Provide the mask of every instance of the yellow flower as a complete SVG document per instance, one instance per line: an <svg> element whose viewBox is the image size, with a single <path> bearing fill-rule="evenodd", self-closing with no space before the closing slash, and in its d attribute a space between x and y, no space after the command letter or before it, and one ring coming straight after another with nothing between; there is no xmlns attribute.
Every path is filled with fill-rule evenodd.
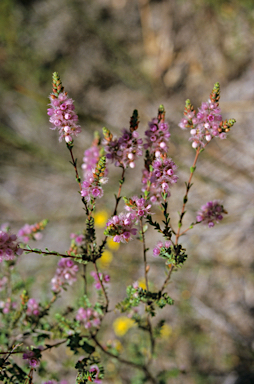
<svg viewBox="0 0 254 384"><path fill-rule="evenodd" d="M164 324L161 329L160 333L162 337L163 338L165 339L169 338L172 333L172 329L169 325L165 324Z"/></svg>
<svg viewBox="0 0 254 384"><path fill-rule="evenodd" d="M126 334L129 329L134 326L135 322L131 319L127 317L123 316L116 319L113 324L114 331L116 335L116 336L120 336L120 337Z"/></svg>
<svg viewBox="0 0 254 384"><path fill-rule="evenodd" d="M108 215L107 211L103 210L99 211L94 214L95 227L96 226L99 228L104 228L108 219Z"/></svg>
<svg viewBox="0 0 254 384"><path fill-rule="evenodd" d="M112 261L113 257L113 255L111 251L107 250L105 250L102 254L101 258L99 260L102 267L108 267Z"/></svg>
<svg viewBox="0 0 254 384"><path fill-rule="evenodd" d="M146 283L144 278L140 278L138 281L139 287L143 289L146 289Z"/></svg>
<svg viewBox="0 0 254 384"><path fill-rule="evenodd" d="M113 241L113 238L109 238L107 242L109 248L114 251L118 250L118 249L120 245L119 243Z"/></svg>

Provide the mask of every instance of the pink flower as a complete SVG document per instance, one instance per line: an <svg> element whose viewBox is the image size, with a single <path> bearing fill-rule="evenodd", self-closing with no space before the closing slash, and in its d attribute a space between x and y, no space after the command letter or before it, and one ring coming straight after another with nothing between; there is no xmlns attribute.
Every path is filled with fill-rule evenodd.
<svg viewBox="0 0 254 384"><path fill-rule="evenodd" d="M30 315L38 316L40 312L39 309L39 305L36 300L37 299L31 298L30 298L27 303L27 312L26 310L27 315L32 316Z"/></svg>
<svg viewBox="0 0 254 384"><path fill-rule="evenodd" d="M40 364L40 363L39 359L37 355L39 354L33 351L29 351L29 352L23 354L23 359L27 361L31 368L37 368Z"/></svg>
<svg viewBox="0 0 254 384"><path fill-rule="evenodd" d="M106 275L103 273L99 273L99 279L97 274L94 270L93 272L92 270L91 275L95 280L95 281L94 285L97 290L102 289L100 281L104 283L105 284L109 283L110 279L110 277L107 273Z"/></svg>
<svg viewBox="0 0 254 384"><path fill-rule="evenodd" d="M71 239L73 239L77 246L83 245L81 244L84 242L85 236L81 234L77 234L73 233L70 236Z"/></svg>
<svg viewBox="0 0 254 384"><path fill-rule="evenodd" d="M107 223L107 227L105 231L104 232L105 235L110 236L114 236L114 242L121 242L125 243L132 239L131 235L135 235L137 234L137 230L134 226L137 220L136 214L131 212L127 213L120 213L118 216L116 215L109 219Z"/></svg>
<svg viewBox="0 0 254 384"><path fill-rule="evenodd" d="M153 256L156 256L154 257L160 256L161 252L165 252L169 249L171 245L171 241L169 240L167 240L163 245L162 241L159 241L153 250Z"/></svg>
<svg viewBox="0 0 254 384"><path fill-rule="evenodd" d="M140 198L137 197L139 196L133 196L133 197L129 199L125 198L124 199L126 205L125 208L128 211L134 213L138 220L139 219L143 217L145 218L147 215L151 213L150 210L151 206L146 199L142 197Z"/></svg>
<svg viewBox="0 0 254 384"><path fill-rule="evenodd" d="M0 301L0 309L2 309L3 314L8 314L11 310L15 310L17 307L17 303L15 302L11 302L13 301L9 298L8 297L4 303L4 301Z"/></svg>
<svg viewBox="0 0 254 384"><path fill-rule="evenodd" d="M122 131L122 136L118 139L110 134L108 130L104 129L104 134L105 138L102 143L104 147L106 154L106 158L114 162L115 166L120 166L124 168L128 167L133 168L135 167L135 161L138 157L142 156L142 146L143 142L142 139L139 139L139 134L136 130L134 131L130 130L129 132L125 127Z"/></svg>
<svg viewBox="0 0 254 384"><path fill-rule="evenodd" d="M67 93L63 91L63 86L62 88L62 92L58 93L53 87L53 91L54 93L50 95L50 107L47 112L50 117L49 121L53 126L51 129L55 130L56 128L59 132L59 141L62 141L64 138L67 144L73 141L73 137L76 137L81 131L81 127L77 124L78 120L78 117L75 113L75 108L73 104L73 100L67 97ZM59 79L60 82L60 79L57 74L53 74L53 84Z"/></svg>
<svg viewBox="0 0 254 384"><path fill-rule="evenodd" d="M101 156L103 157L100 157L98 162L93 172L87 172L86 177L83 183L82 182L82 187L81 196L85 198L85 200L89 203L93 203L96 198L100 198L104 195L103 194L102 184L104 184L109 180L105 177L106 169L106 160L105 156Z"/></svg>
<svg viewBox="0 0 254 384"><path fill-rule="evenodd" d="M162 201L162 194L167 194L167 196L170 196L170 189L171 185L177 182L178 178L175 174L176 168L177 168L175 164L171 159L164 156L160 158L155 159L152 163L153 170L150 172L145 168L143 171L142 183L146 186L141 189L144 193L148 188L148 184L150 191L150 200L152 203L156 203L160 204Z"/></svg>
<svg viewBox="0 0 254 384"><path fill-rule="evenodd" d="M76 316L76 320L83 324L86 329L93 327L97 328L100 324L100 322L101 322L99 313L97 311L90 308L86 308L81 307L78 311Z"/></svg>
<svg viewBox="0 0 254 384"><path fill-rule="evenodd" d="M19 248L19 244L16 241L18 236L10 234L3 231L0 231L0 263L4 260L8 261L10 260L14 260L15 256L16 255L20 255L23 253L23 249Z"/></svg>
<svg viewBox="0 0 254 384"><path fill-rule="evenodd" d="M213 227L215 222L218 223L223 219L223 217L222 213L227 213L224 209L224 208L221 202L217 200L212 201L208 202L204 205L203 205L198 213L196 218L197 222L202 222L210 228Z"/></svg>
<svg viewBox="0 0 254 384"><path fill-rule="evenodd" d="M168 142L171 135L170 136L169 130L169 126L164 120L160 121L156 118L155 118L150 122L148 123L149 127L149 129L145 132L146 138L146 142L144 145L144 149L148 149L150 154L154 153L156 157L160 157L161 154L166 154L168 150L168 147L167 142Z"/></svg>
<svg viewBox="0 0 254 384"><path fill-rule="evenodd" d="M89 372L94 373L92 372L96 373L95 376L95 378L93 380L94 383L98 383L98 384L102 382L103 381L99 379L100 370L98 366L99 365L93 364L90 368Z"/></svg>
<svg viewBox="0 0 254 384"><path fill-rule="evenodd" d="M74 264L73 260L69 258L62 258L58 263L58 268L57 268L55 276L52 278L51 282L52 286L52 290L55 292L60 292L66 284L71 285L77 280L78 265Z"/></svg>
<svg viewBox="0 0 254 384"><path fill-rule="evenodd" d="M25 224L18 232L17 236L21 238L21 241L25 242L23 243L28 243L30 239L31 240L40 240L42 239L42 235L41 231L44 230L48 222L48 220L42 220L41 222L30 225L29 224Z"/></svg>

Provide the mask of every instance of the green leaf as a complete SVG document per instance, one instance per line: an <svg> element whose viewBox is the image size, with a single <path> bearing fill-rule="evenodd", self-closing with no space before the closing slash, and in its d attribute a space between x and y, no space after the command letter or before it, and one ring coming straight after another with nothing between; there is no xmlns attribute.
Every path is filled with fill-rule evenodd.
<svg viewBox="0 0 254 384"><path fill-rule="evenodd" d="M85 341L84 340L82 347L82 348L86 353L91 354L95 351L95 347L91 345Z"/></svg>

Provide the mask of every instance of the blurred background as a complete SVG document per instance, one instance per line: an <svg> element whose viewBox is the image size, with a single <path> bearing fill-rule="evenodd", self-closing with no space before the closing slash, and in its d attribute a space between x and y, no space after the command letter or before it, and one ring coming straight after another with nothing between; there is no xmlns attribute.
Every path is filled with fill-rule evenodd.
<svg viewBox="0 0 254 384"><path fill-rule="evenodd" d="M158 105L164 104L171 134L170 154L178 167L179 182L174 186L169 203L173 226L176 226L185 186L194 157L194 151L188 141L189 134L178 127L187 97L197 107L208 98L215 82L221 83L221 108L224 119L235 118L237 122L226 140L213 140L199 158L184 222L187 227L193 221L200 206L209 200L218 199L223 201L228 214L224 221L211 229L199 225L181 239L187 249L189 257L183 268L173 275L167 290L175 302L175 306L165 308L160 316L166 319L167 326L159 342L164 355L154 364L157 370L171 369L170 384L250 384L254 382L254 265L252 253L253 245L253 170L254 28L254 2L249 0L71 0L0 0L0 141L1 181L0 199L1 223L9 222L15 232L26 223L32 224L46 218L50 220L43 239L35 246L63 252L69 248L71 232L83 230L85 218L68 152L64 143L59 143L57 132L51 131L46 112L53 71L59 72L65 89L74 100L83 133L75 140L74 153L81 167L83 153L91 144L94 131L106 126L118 135L123 127L128 127L133 108L139 110L141 134L147 129L147 122L157 115ZM112 288L108 289L112 297L112 305L125 297L125 286L139 280L142 285L143 267L138 243L132 242L116 251L110 247L108 258L100 267L111 274ZM32 255L26 256L19 262L22 279L32 275L35 282L29 294L38 299L50 299L50 280L55 272L57 259ZM105 198L99 202L97 224L100 238L103 232L103 218L111 214L121 170L111 166L109 172L110 182L105 188ZM48 371L58 373L73 383L75 372L65 361L71 358L62 349L49 352ZM106 383L132 383L130 369L108 361ZM140 193L142 161L134 171L128 170L122 194L129 196ZM151 250L149 256L151 288L158 288L164 279L164 261L153 258ZM117 340L124 346L124 339L114 334L110 325L119 314L113 313L108 316L101 339L105 344L108 339ZM74 304L83 282L70 288L58 305ZM160 238L157 233L149 232L148 246L152 247ZM154 218L161 220L160 211ZM139 342L138 336L134 333L134 339Z"/></svg>

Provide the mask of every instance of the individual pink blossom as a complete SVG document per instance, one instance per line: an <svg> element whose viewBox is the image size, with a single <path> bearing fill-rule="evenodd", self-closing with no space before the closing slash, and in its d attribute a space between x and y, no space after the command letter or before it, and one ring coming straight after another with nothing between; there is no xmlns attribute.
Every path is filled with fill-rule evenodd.
<svg viewBox="0 0 254 384"><path fill-rule="evenodd" d="M110 276L108 274L100 273L99 274L99 278L98 275L94 270L93 272L92 270L91 275L95 280L95 282L94 284L95 288L99 290L99 289L103 288L101 286L101 281L104 285L105 284L109 283L110 279Z"/></svg>
<svg viewBox="0 0 254 384"><path fill-rule="evenodd" d="M76 137L81 131L81 127L77 124L78 120L78 117L75 112L75 108L73 104L73 100L67 97L67 92L63 92L58 95L56 94L50 94L50 107L47 113L50 117L49 121L53 124L52 130L58 129L59 133L59 140L60 142L63 138L67 143L71 143L73 141L73 137Z"/></svg>
<svg viewBox="0 0 254 384"><path fill-rule="evenodd" d="M40 364L40 362L38 358L36 353L34 351L30 351L23 354L23 358L25 361L26 359L28 363L31 368L37 368Z"/></svg>
<svg viewBox="0 0 254 384"><path fill-rule="evenodd" d="M72 259L68 258L62 258L58 263L58 267L57 267L55 275L52 279L51 281L52 289L54 292L60 292L66 284L71 285L77 280L78 265L75 264Z"/></svg>
<svg viewBox="0 0 254 384"><path fill-rule="evenodd" d="M142 197L139 198L138 196L134 196L130 199L124 198L125 204L125 209L129 212L135 213L136 217L139 219L144 218L149 214L151 214L150 210L152 205L147 202L149 201Z"/></svg>
<svg viewBox="0 0 254 384"><path fill-rule="evenodd" d="M70 238L74 240L75 244L78 246L82 245L83 241L84 243L85 236L83 234L79 234L71 233Z"/></svg>
<svg viewBox="0 0 254 384"><path fill-rule="evenodd" d="M101 378L100 380L99 378L100 370L98 366L99 365L93 364L90 368L89 372L94 373L95 373L95 379L94 377L93 382L98 384L102 382Z"/></svg>
<svg viewBox="0 0 254 384"><path fill-rule="evenodd" d="M136 214L131 212L127 212L129 213L121 213L118 215L113 216L112 218L108 220L106 229L103 233L108 236L113 236L114 243L115 242L121 242L126 243L130 240L132 239L132 235L136 235L137 233L137 229L133 227L136 224L137 220Z"/></svg>
<svg viewBox="0 0 254 384"><path fill-rule="evenodd" d="M27 303L27 307L26 314L30 316L35 315L33 316L38 316L40 312L39 307L39 305L35 298L30 298Z"/></svg>
<svg viewBox="0 0 254 384"><path fill-rule="evenodd" d="M76 316L76 320L83 324L86 329L88 329L92 327L96 327L96 328L100 325L101 321L100 319L100 315L97 311L92 309L93 308L86 308L80 307L82 308L79 308Z"/></svg>
<svg viewBox="0 0 254 384"><path fill-rule="evenodd" d="M172 241L168 240L163 244L162 240L161 242L160 240L154 248L153 251L153 256L157 257L158 256L159 256L161 252L166 251L169 247L170 249L171 243L171 242Z"/></svg>
<svg viewBox="0 0 254 384"><path fill-rule="evenodd" d="M103 132L105 137L102 143L104 147L106 154L106 158L112 161L116 166L120 166L124 168L128 167L133 168L135 167L135 162L138 157L142 156L142 147L143 141L139 138L139 134L136 130L132 131L133 130L128 130L124 128L122 132L122 136L118 139L115 137L105 128Z"/></svg>
<svg viewBox="0 0 254 384"><path fill-rule="evenodd" d="M20 256L23 252L23 249L19 248L19 243L16 242L17 238L17 236L3 231L0 231L0 263L4 260L8 261L10 260L14 260L15 256L16 255Z"/></svg>
<svg viewBox="0 0 254 384"><path fill-rule="evenodd" d="M150 122L148 123L149 127L149 129L145 131L146 138L146 142L144 145L144 149L149 150L149 154L154 153L156 157L160 157L161 154L166 154L168 150L168 147L167 142L169 141L170 135L169 130L169 126L164 120L160 121L156 118L155 118Z"/></svg>
<svg viewBox="0 0 254 384"><path fill-rule="evenodd" d="M158 204L162 202L162 194L167 194L167 196L170 196L170 189L171 185L177 182L178 177L175 173L177 167L176 166L172 159L165 157L155 159L152 164L152 171L149 172L146 168L143 171L142 183L145 185L142 189L143 192L149 188L150 196L150 201L153 203L158 203Z"/></svg>
<svg viewBox="0 0 254 384"><path fill-rule="evenodd" d="M201 207L200 211L198 211L197 216L196 218L197 222L202 222L210 228L213 227L215 222L218 223L223 219L223 217L222 213L227 213L224 209L224 208L221 201L215 200L214 201L210 201Z"/></svg>

